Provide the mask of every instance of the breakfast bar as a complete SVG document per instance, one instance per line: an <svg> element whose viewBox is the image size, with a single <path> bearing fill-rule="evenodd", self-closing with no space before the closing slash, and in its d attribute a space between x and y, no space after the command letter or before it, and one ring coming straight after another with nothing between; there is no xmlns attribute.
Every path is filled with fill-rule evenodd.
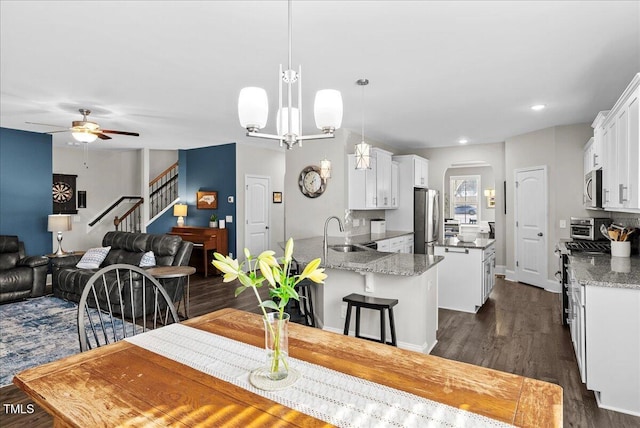
<svg viewBox="0 0 640 428"><path fill-rule="evenodd" d="M394 308L395 327L398 347L428 354L437 342L436 335L438 319L437 299L438 279L438 265L444 257L419 254L389 253L376 251L365 247L358 238L329 237L327 255L323 254L323 237L295 240L294 259L303 265L318 257L322 259L321 264L328 276L323 285L314 284L315 294L314 304L319 326L325 330L340 333L344 332L347 304L342 301L343 297L353 293L383 299L397 299L398 303ZM381 339L379 312L372 310L363 310L361 316L361 335L374 340ZM355 332L355 320L351 316L351 324L347 326L349 331ZM353 251L343 251L345 246L351 246ZM389 330L385 337L392 337Z"/></svg>

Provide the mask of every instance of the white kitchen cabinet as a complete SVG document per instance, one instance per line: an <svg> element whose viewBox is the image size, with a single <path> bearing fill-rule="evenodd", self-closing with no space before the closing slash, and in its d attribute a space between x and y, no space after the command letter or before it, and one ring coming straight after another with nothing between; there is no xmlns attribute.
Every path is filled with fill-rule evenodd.
<svg viewBox="0 0 640 428"><path fill-rule="evenodd" d="M385 252L406 253L413 253L414 243L414 237L411 233L411 235L404 235L392 238L389 238L376 241L377 247L377 251Z"/></svg>
<svg viewBox="0 0 640 428"><path fill-rule="evenodd" d="M399 184L398 180L399 176L398 166L398 162L392 160L391 169L391 204L389 208L395 209L399 207Z"/></svg>
<svg viewBox="0 0 640 428"><path fill-rule="evenodd" d="M388 209L392 208L392 153L377 148L371 149L370 164L370 168L365 170L355 170L356 163L354 154L347 155L348 161L348 173L347 177L348 197L348 209L360 210L375 209Z"/></svg>
<svg viewBox="0 0 640 428"><path fill-rule="evenodd" d="M494 271L495 261L495 245L492 243L485 249L452 245L453 246L435 246L435 255L444 256L444 260L439 264L438 306L442 308L472 313L476 313L488 297L495 283Z"/></svg>
<svg viewBox="0 0 640 428"><path fill-rule="evenodd" d="M587 388L594 391L599 406L613 410L620 410L630 413L640 414L640 349L638 345L640 336L640 290L634 289L610 287L583 286L585 294L584 319L584 357L581 362L585 367Z"/></svg>
<svg viewBox="0 0 640 428"><path fill-rule="evenodd" d="M639 107L640 87L640 73L638 73L611 110L603 122L602 129L605 157L603 171L603 205L605 209L616 211L640 212L640 111Z"/></svg>
<svg viewBox="0 0 640 428"><path fill-rule="evenodd" d="M417 187L428 188L428 160L417 156L413 157L414 169L414 186Z"/></svg>
<svg viewBox="0 0 640 428"><path fill-rule="evenodd" d="M392 153L379 149L375 148L371 150L372 156L376 158L376 208L386 209L390 208L392 204L391 188L392 174Z"/></svg>

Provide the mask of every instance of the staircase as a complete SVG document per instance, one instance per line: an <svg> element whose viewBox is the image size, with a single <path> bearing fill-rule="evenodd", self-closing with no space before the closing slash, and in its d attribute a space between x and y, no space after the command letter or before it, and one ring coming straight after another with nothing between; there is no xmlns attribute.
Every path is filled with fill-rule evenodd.
<svg viewBox="0 0 640 428"><path fill-rule="evenodd" d="M144 199L140 196L122 196L88 224L92 227L109 215L115 215L113 222L116 231L137 232L141 232L143 223L148 219L143 219L143 209ZM178 163L176 162L161 173L149 183L149 220L153 219L162 213L162 212L175 203L178 198Z"/></svg>

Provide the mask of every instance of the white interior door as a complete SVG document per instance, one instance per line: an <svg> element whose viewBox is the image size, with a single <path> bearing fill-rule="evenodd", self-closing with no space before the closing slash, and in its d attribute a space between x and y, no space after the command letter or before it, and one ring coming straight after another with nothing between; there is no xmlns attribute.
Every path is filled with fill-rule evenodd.
<svg viewBox="0 0 640 428"><path fill-rule="evenodd" d="M515 218L516 222L515 233L516 244L515 267L517 281L545 288L547 278L547 200L546 167L537 167L530 169L516 170L515 176L516 180L515 191L516 207Z"/></svg>
<svg viewBox="0 0 640 428"><path fill-rule="evenodd" d="M261 176L251 176L247 175L245 178L245 205L246 209L245 240L245 247L248 248L252 255L257 255L269 248L270 238L269 200L270 178Z"/></svg>

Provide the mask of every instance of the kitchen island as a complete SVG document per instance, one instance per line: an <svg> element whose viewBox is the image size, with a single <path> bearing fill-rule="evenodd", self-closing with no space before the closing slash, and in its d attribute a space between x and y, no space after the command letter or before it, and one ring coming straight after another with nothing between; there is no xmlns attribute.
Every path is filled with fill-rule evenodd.
<svg viewBox="0 0 640 428"><path fill-rule="evenodd" d="M582 380L590 390L594 391L597 402L600 407L633 415L640 416L640 257L636 256L624 258L601 254L595 255L583 253L578 253L569 256L569 323L571 335Z"/></svg>
<svg viewBox="0 0 640 428"><path fill-rule="evenodd" d="M438 318L437 305L438 271L436 266L444 258L437 256L429 256L420 254L388 253L380 252L360 246L358 237L347 242L344 238L330 237L328 241L329 246L348 245L355 245L358 251L345 252L329 248L326 257L323 253L323 241L322 237L295 240L294 257L299 264L304 265L316 258L322 258L321 266L328 276L324 284L314 286L314 301L317 323L322 329L343 334L347 304L342 302L342 298L352 293L356 293L379 298L398 299L399 303L394 307L395 325L398 343L398 347L428 354L436 343L436 334ZM361 318L361 336L379 339L380 322L378 312L364 309ZM355 321L353 316L350 329L352 335L355 328Z"/></svg>

